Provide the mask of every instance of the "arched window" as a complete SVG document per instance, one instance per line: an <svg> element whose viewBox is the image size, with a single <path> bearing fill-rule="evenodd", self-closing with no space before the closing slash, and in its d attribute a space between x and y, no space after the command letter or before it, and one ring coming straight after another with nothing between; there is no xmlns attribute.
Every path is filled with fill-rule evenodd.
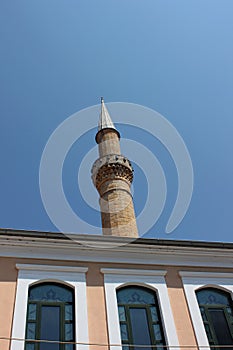
<svg viewBox="0 0 233 350"><path fill-rule="evenodd" d="M146 350L153 350L149 345L157 345L156 349L163 350L159 346L165 345L165 341L160 312L156 295L152 290L146 288L135 286L128 286L122 288L117 291L117 297L121 336L122 342L124 350L141 350L141 348L136 346L132 347L127 346L127 344L143 345L147 345L149 346L142 349Z"/></svg>
<svg viewBox="0 0 233 350"><path fill-rule="evenodd" d="M201 313L204 325L208 339L210 345L233 345L233 305L232 300L230 294L221 290L213 288L204 288L196 292L197 298Z"/></svg>
<svg viewBox="0 0 233 350"><path fill-rule="evenodd" d="M73 350L75 349L73 344L59 344L58 341L72 342L75 340L74 325L74 297L72 288L70 288L61 284L53 283L42 283L30 287L28 297L27 319L26 334L26 339L56 341L57 343L27 341L25 344L25 350Z"/></svg>

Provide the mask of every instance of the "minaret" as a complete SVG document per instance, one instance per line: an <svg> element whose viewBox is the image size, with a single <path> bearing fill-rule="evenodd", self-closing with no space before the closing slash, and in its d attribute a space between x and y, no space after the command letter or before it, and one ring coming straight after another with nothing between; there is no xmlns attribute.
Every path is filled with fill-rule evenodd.
<svg viewBox="0 0 233 350"><path fill-rule="evenodd" d="M101 112L98 127L98 131L96 135L96 140L99 150L99 159L96 160L92 168L92 180L100 195L100 207L101 213L103 234L112 236L138 237L138 233L137 228L133 203L130 187L133 179L133 169L129 160L121 154L120 147L120 135L113 123L104 102L103 98L101 98Z"/></svg>

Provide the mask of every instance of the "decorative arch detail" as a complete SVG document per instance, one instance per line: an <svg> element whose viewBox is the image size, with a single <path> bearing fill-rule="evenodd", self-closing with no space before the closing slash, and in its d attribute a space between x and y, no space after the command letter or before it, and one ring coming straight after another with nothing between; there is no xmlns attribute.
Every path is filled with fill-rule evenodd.
<svg viewBox="0 0 233 350"><path fill-rule="evenodd" d="M228 288L217 284L203 284L203 285L198 287L195 291L196 291L196 293L202 290L203 289L205 289L210 288L215 289L228 293L232 296L233 294L231 290L231 289Z"/></svg>
<svg viewBox="0 0 233 350"><path fill-rule="evenodd" d="M33 287L37 285L49 283L52 283L60 285L64 287L71 288L69 289L74 289L74 286L71 284L61 279L57 279L53 278L50 279L46 278L47 279L42 279L36 280L36 281L31 283L29 286L29 288Z"/></svg>
<svg viewBox="0 0 233 350"><path fill-rule="evenodd" d="M117 291L124 288L129 287L140 287L146 289L147 289L153 293L157 293L158 291L158 289L145 282L138 282L136 278L135 281L135 283L133 280L129 282L124 283L120 285L116 288L116 292Z"/></svg>

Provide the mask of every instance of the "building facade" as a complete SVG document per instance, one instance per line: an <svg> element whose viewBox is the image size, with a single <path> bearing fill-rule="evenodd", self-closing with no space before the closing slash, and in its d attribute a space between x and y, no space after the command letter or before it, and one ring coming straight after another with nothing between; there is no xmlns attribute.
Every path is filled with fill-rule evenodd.
<svg viewBox="0 0 233 350"><path fill-rule="evenodd" d="M232 302L233 284L233 244L139 238L137 228L130 188L133 179L131 162L121 154L119 142L120 136L113 123L102 100L99 128L96 138L99 148L100 157L95 163L92 170L92 179L99 193L102 216L103 235L68 235L57 233L0 229L0 350L100 350L179 349L194 349L226 346L233 349L233 306Z"/></svg>
<svg viewBox="0 0 233 350"><path fill-rule="evenodd" d="M218 340L216 330L214 312L222 318L221 328L225 338L229 332L229 338L226 342L232 344L232 304L233 282L232 259L233 245L219 243L140 239L133 241L127 238L79 235L73 241L61 234L37 232L6 230L1 229L0 234L1 249L0 268L0 341L2 350L45 349L121 349L120 343L141 344L140 338L136 338L137 343L133 341L137 329L133 321L134 314L131 315L131 325L129 321L131 312L139 313L140 322L145 321L146 327L154 328L153 341L161 350L165 345L169 348L191 348L208 347L211 342L215 344ZM64 320L60 319L59 327L66 327L68 334L65 340L66 335L45 334L45 338L40 336L42 316L34 315L28 316L30 301L31 287L51 284L46 293L52 298L48 300L48 306L59 312L59 303L51 286L69 287L74 296L69 302L73 303L72 320L72 327L67 326ZM24 340L36 338L41 339L60 340L77 342L76 348L64 347L37 347L38 343L29 342L26 348ZM152 292L155 299L147 305L140 293L145 291ZM128 297L117 294L128 287ZM199 291L204 291L206 296L198 296ZM46 298L40 301L46 306ZM207 321L203 321L205 311ZM147 340L148 333L142 340ZM74 333L69 334L71 327ZM150 315L146 320L145 314ZM224 298L229 301L224 303Z"/></svg>

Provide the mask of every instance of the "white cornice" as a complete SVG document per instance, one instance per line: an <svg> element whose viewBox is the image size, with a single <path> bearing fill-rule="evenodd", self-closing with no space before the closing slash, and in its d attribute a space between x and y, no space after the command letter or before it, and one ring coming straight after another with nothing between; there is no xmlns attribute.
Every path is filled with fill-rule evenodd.
<svg viewBox="0 0 233 350"><path fill-rule="evenodd" d="M81 267L67 266L63 266L45 265L27 264L18 264L17 262L16 267L19 270L46 271L55 272L57 271L62 272L81 273L85 273L89 270L88 269L87 267Z"/></svg>
<svg viewBox="0 0 233 350"><path fill-rule="evenodd" d="M134 269L123 269L105 268L101 268L100 272L101 271L104 274L130 275L156 276L165 276L167 272L166 270L152 270Z"/></svg>
<svg viewBox="0 0 233 350"><path fill-rule="evenodd" d="M114 246L103 243L101 247L100 240L92 241L88 244L88 240L82 243L78 243L74 241L62 239L50 239L34 237L21 237L0 235L0 257L6 257L55 260L64 261L101 262L148 265L183 266L223 267L228 268L233 268L233 249L227 249L215 247L208 248L204 247L182 246L178 245L176 246L149 244L134 244L116 245Z"/></svg>
<svg viewBox="0 0 233 350"><path fill-rule="evenodd" d="M179 271L179 275L183 278L202 278L206 279L215 278L219 278L223 279L224 278L228 279L233 278L233 273L212 272L205 272L187 271Z"/></svg>
<svg viewBox="0 0 233 350"><path fill-rule="evenodd" d="M117 253L125 252L123 253L134 252L144 256L145 252L148 255L158 254L169 255L173 254L174 255L178 254L190 256L198 255L203 256L220 257L233 256L233 249L209 248L204 247L182 246L157 245L141 244L136 245L126 244L99 242L88 241L78 242L69 240L51 239L52 240L38 238L34 238L2 237L0 235L0 256L3 251L4 247L11 248L12 252L17 248L25 250L25 252L30 252L31 249L35 248L39 250L49 248L50 252L62 249L69 250L95 252L99 251Z"/></svg>

